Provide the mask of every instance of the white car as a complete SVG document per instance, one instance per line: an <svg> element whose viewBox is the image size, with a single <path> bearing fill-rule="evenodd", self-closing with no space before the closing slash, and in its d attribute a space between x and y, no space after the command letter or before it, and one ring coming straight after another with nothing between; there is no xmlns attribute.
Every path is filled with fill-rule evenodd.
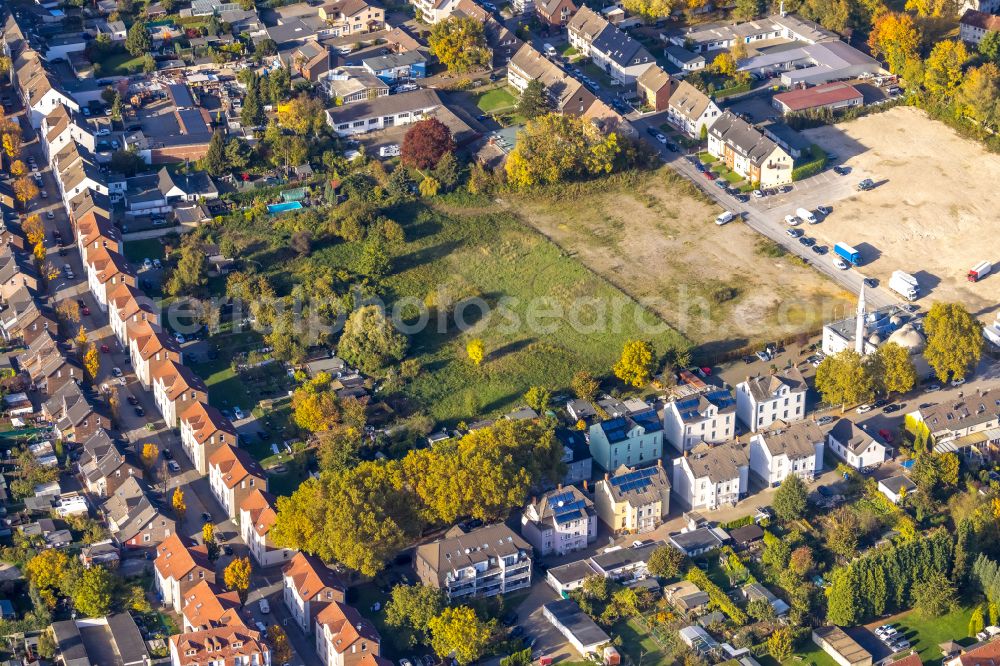
<svg viewBox="0 0 1000 666"><path fill-rule="evenodd" d="M98 129L96 133L96 136L106 136L110 135L111 131L108 127L103 127L99 129Z"/></svg>
<svg viewBox="0 0 1000 666"><path fill-rule="evenodd" d="M801 224L801 220L794 215L785 215L784 221L791 226L796 226Z"/></svg>
<svg viewBox="0 0 1000 666"><path fill-rule="evenodd" d="M259 600L259 606L260 612L266 614L270 613L270 609L268 601L265 597Z"/></svg>
<svg viewBox="0 0 1000 666"><path fill-rule="evenodd" d="M757 189L756 189L752 191L752 196L755 198L759 199L764 198L764 194L761 190Z"/></svg>
<svg viewBox="0 0 1000 666"><path fill-rule="evenodd" d="M238 407L234 407L233 412L236 417L237 420L242 420L245 416L240 407L236 406Z"/></svg>
<svg viewBox="0 0 1000 666"><path fill-rule="evenodd" d="M953 379L951 382L951 386L954 387L958 387L963 385L967 381L963 378L959 378L957 379Z"/></svg>
<svg viewBox="0 0 1000 666"><path fill-rule="evenodd" d="M837 268L841 270L848 270L849 267L848 264L841 259L839 258L834 260L833 265Z"/></svg>
<svg viewBox="0 0 1000 666"><path fill-rule="evenodd" d="M736 218L736 214L730 211L725 211L716 217L715 224L721 226L726 224Z"/></svg>
<svg viewBox="0 0 1000 666"><path fill-rule="evenodd" d="M181 471L181 466L174 460L168 461L168 469L173 473L177 473Z"/></svg>
<svg viewBox="0 0 1000 666"><path fill-rule="evenodd" d="M397 143L384 146L380 146L379 153L381 157L390 157L399 156L401 153L400 147Z"/></svg>
<svg viewBox="0 0 1000 666"><path fill-rule="evenodd" d="M52 211L47 211L46 214L46 219L51 220L52 220L56 217Z"/></svg>
<svg viewBox="0 0 1000 666"><path fill-rule="evenodd" d="M143 261L143 267L146 271L147 270L151 269L153 265L151 260L149 258L145 258Z"/></svg>
<svg viewBox="0 0 1000 666"><path fill-rule="evenodd" d="M113 377L121 377L123 376L123 372L118 366L112 368L112 373Z"/></svg>
<svg viewBox="0 0 1000 666"><path fill-rule="evenodd" d="M856 413L862 414L866 413L872 410L872 406L869 404L862 404L856 408Z"/></svg>

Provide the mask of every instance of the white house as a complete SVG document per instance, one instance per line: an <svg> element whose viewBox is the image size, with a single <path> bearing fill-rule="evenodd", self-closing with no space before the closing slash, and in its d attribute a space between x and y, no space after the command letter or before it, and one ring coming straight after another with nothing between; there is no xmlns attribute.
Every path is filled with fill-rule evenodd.
<svg viewBox="0 0 1000 666"><path fill-rule="evenodd" d="M283 570L284 601L295 622L304 633L311 633L317 615L332 602L344 603L346 589L339 577L316 557L298 552Z"/></svg>
<svg viewBox="0 0 1000 666"><path fill-rule="evenodd" d="M847 464L856 469L861 469L884 462L888 449L879 437L873 435L847 418L840 418L834 426L827 432L827 445L833 454Z"/></svg>
<svg viewBox="0 0 1000 666"><path fill-rule="evenodd" d="M734 505L748 492L749 482L749 459L746 449L737 443L728 442L712 446L707 444L698 445L681 457L674 460L673 473L673 489L677 496L692 509L716 509L726 505Z"/></svg>
<svg viewBox="0 0 1000 666"><path fill-rule="evenodd" d="M396 94L332 108L325 110L327 122L339 136L351 136L383 129L387 127L405 125L421 120L443 105L435 90L422 89L415 91Z"/></svg>
<svg viewBox="0 0 1000 666"><path fill-rule="evenodd" d="M107 310L108 294L121 284L135 286L135 273L126 259L117 252L103 246L96 249L89 250L86 254L85 265L88 275L88 285L98 304L101 309Z"/></svg>
<svg viewBox="0 0 1000 666"><path fill-rule="evenodd" d="M50 159L57 154L71 142L75 141L91 152L95 151L96 141L96 132L86 120L82 120L78 113L71 113L64 105L60 105L43 119L40 129L46 157Z"/></svg>
<svg viewBox="0 0 1000 666"><path fill-rule="evenodd" d="M207 400L207 390L202 380L186 366L169 359L155 364L151 369L153 395L155 404L169 427L177 427L179 414L184 412L193 403Z"/></svg>
<svg viewBox="0 0 1000 666"><path fill-rule="evenodd" d="M894 504L898 504L903 500L905 496L917 490L916 484L905 475L899 474L878 481L878 490L890 500Z"/></svg>
<svg viewBox="0 0 1000 666"><path fill-rule="evenodd" d="M807 387L804 379L798 369L793 366L785 370L766 376L749 377L735 387L736 407L737 417L753 432L766 428L776 421L792 422L804 419Z"/></svg>
<svg viewBox="0 0 1000 666"><path fill-rule="evenodd" d="M603 30L610 25L606 19L596 12L586 6L581 6L567 24L567 37L571 46L577 49L583 57L591 57L591 47L593 43Z"/></svg>
<svg viewBox="0 0 1000 666"><path fill-rule="evenodd" d="M597 515L592 501L573 485L565 488L561 486L528 504L521 516L521 534L534 548L536 554L542 556L550 554L562 555L585 548L597 538Z"/></svg>
<svg viewBox="0 0 1000 666"><path fill-rule="evenodd" d="M715 389L691 396L687 396L667 403L663 411L664 428L667 440L680 452L687 451L702 442L714 443L727 441L734 437L736 417L735 400L728 390Z"/></svg>
<svg viewBox="0 0 1000 666"><path fill-rule="evenodd" d="M237 446L237 434L234 426L217 408L202 402L196 402L180 415L180 433L183 450L200 474L209 475L208 461L222 445Z"/></svg>
<svg viewBox="0 0 1000 666"><path fill-rule="evenodd" d="M256 490L267 490L267 477L257 461L244 450L227 444L220 447L208 461L210 488L230 518L238 518L242 502Z"/></svg>
<svg viewBox="0 0 1000 666"><path fill-rule="evenodd" d="M277 547L271 543L269 532L276 519L275 498L261 489L256 489L241 503L239 522L241 536L247 545L251 555L259 567L267 567L286 563L296 554L295 550Z"/></svg>
<svg viewBox="0 0 1000 666"><path fill-rule="evenodd" d="M754 434L750 440L750 470L770 486L778 485L788 476L794 474L806 481L812 481L822 468L825 436L821 429L811 421L805 421L785 427L777 427Z"/></svg>
<svg viewBox="0 0 1000 666"><path fill-rule="evenodd" d="M605 71L615 79L625 85L633 85L638 77L649 68L656 65L656 61L640 42L615 26L607 24L590 45L591 62Z"/></svg>
<svg viewBox="0 0 1000 666"><path fill-rule="evenodd" d="M72 96L57 85L55 77L46 70L39 55L35 51L27 50L21 55L21 64L15 74L25 107L29 111L28 118L33 128L39 128L43 119L60 105L64 105L74 111L80 111L80 106Z"/></svg>
<svg viewBox="0 0 1000 666"><path fill-rule="evenodd" d="M714 101L704 93L685 81L681 81L668 99L667 118L669 123L690 137L695 138L700 137L703 130L709 128L722 113Z"/></svg>

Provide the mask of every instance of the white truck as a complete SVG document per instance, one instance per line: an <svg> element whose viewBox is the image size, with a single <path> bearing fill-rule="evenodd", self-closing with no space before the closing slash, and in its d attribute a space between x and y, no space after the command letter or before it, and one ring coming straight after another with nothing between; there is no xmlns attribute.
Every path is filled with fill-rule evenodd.
<svg viewBox="0 0 1000 666"><path fill-rule="evenodd" d="M919 284L916 278L909 274L901 270L897 270L892 273L889 283L889 288L896 292L908 300L913 301L919 297Z"/></svg>
<svg viewBox="0 0 1000 666"><path fill-rule="evenodd" d="M974 266L968 273L967 278L969 282L977 282L983 278L991 272L993 267L990 261L981 261Z"/></svg>
<svg viewBox="0 0 1000 666"><path fill-rule="evenodd" d="M795 212L796 216L810 224L814 224L818 223L818 219L813 212L809 210L799 206Z"/></svg>

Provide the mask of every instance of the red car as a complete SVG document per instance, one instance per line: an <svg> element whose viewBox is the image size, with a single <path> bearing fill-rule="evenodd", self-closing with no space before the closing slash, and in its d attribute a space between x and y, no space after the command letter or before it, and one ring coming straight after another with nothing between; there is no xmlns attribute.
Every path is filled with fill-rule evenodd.
<svg viewBox="0 0 1000 666"><path fill-rule="evenodd" d="M710 376L712 375L712 371L710 367L702 367L701 369L702 373L706 376Z"/></svg>
<svg viewBox="0 0 1000 666"><path fill-rule="evenodd" d="M82 313L84 316L88 316L90 315L90 311L88 307L83 307L82 309Z"/></svg>
<svg viewBox="0 0 1000 666"><path fill-rule="evenodd" d="M104 344L103 343L100 347L101 352L104 353L109 353L110 349L108 345Z"/></svg>
<svg viewBox="0 0 1000 666"><path fill-rule="evenodd" d="M712 181L716 180L717 176L713 173L707 170L702 172L704 176L708 179Z"/></svg>
<svg viewBox="0 0 1000 666"><path fill-rule="evenodd" d="M878 434L884 439L886 443L893 443L893 437L891 432L885 429L880 429Z"/></svg>

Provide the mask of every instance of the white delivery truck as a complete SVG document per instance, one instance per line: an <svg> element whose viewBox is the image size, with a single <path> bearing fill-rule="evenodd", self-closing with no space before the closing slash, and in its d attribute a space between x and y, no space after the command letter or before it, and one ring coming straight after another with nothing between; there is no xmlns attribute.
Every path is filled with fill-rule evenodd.
<svg viewBox="0 0 1000 666"><path fill-rule="evenodd" d="M809 210L802 207L798 207L796 211L796 216L810 224L814 224L818 223L818 219L813 212Z"/></svg>
<svg viewBox="0 0 1000 666"><path fill-rule="evenodd" d="M967 278L969 282L978 282L992 271L992 264L988 261L981 261L974 266L968 273Z"/></svg>
<svg viewBox="0 0 1000 666"><path fill-rule="evenodd" d="M908 300L913 301L919 297L919 284L915 277L901 270L897 270L892 273L889 283L890 288Z"/></svg>

